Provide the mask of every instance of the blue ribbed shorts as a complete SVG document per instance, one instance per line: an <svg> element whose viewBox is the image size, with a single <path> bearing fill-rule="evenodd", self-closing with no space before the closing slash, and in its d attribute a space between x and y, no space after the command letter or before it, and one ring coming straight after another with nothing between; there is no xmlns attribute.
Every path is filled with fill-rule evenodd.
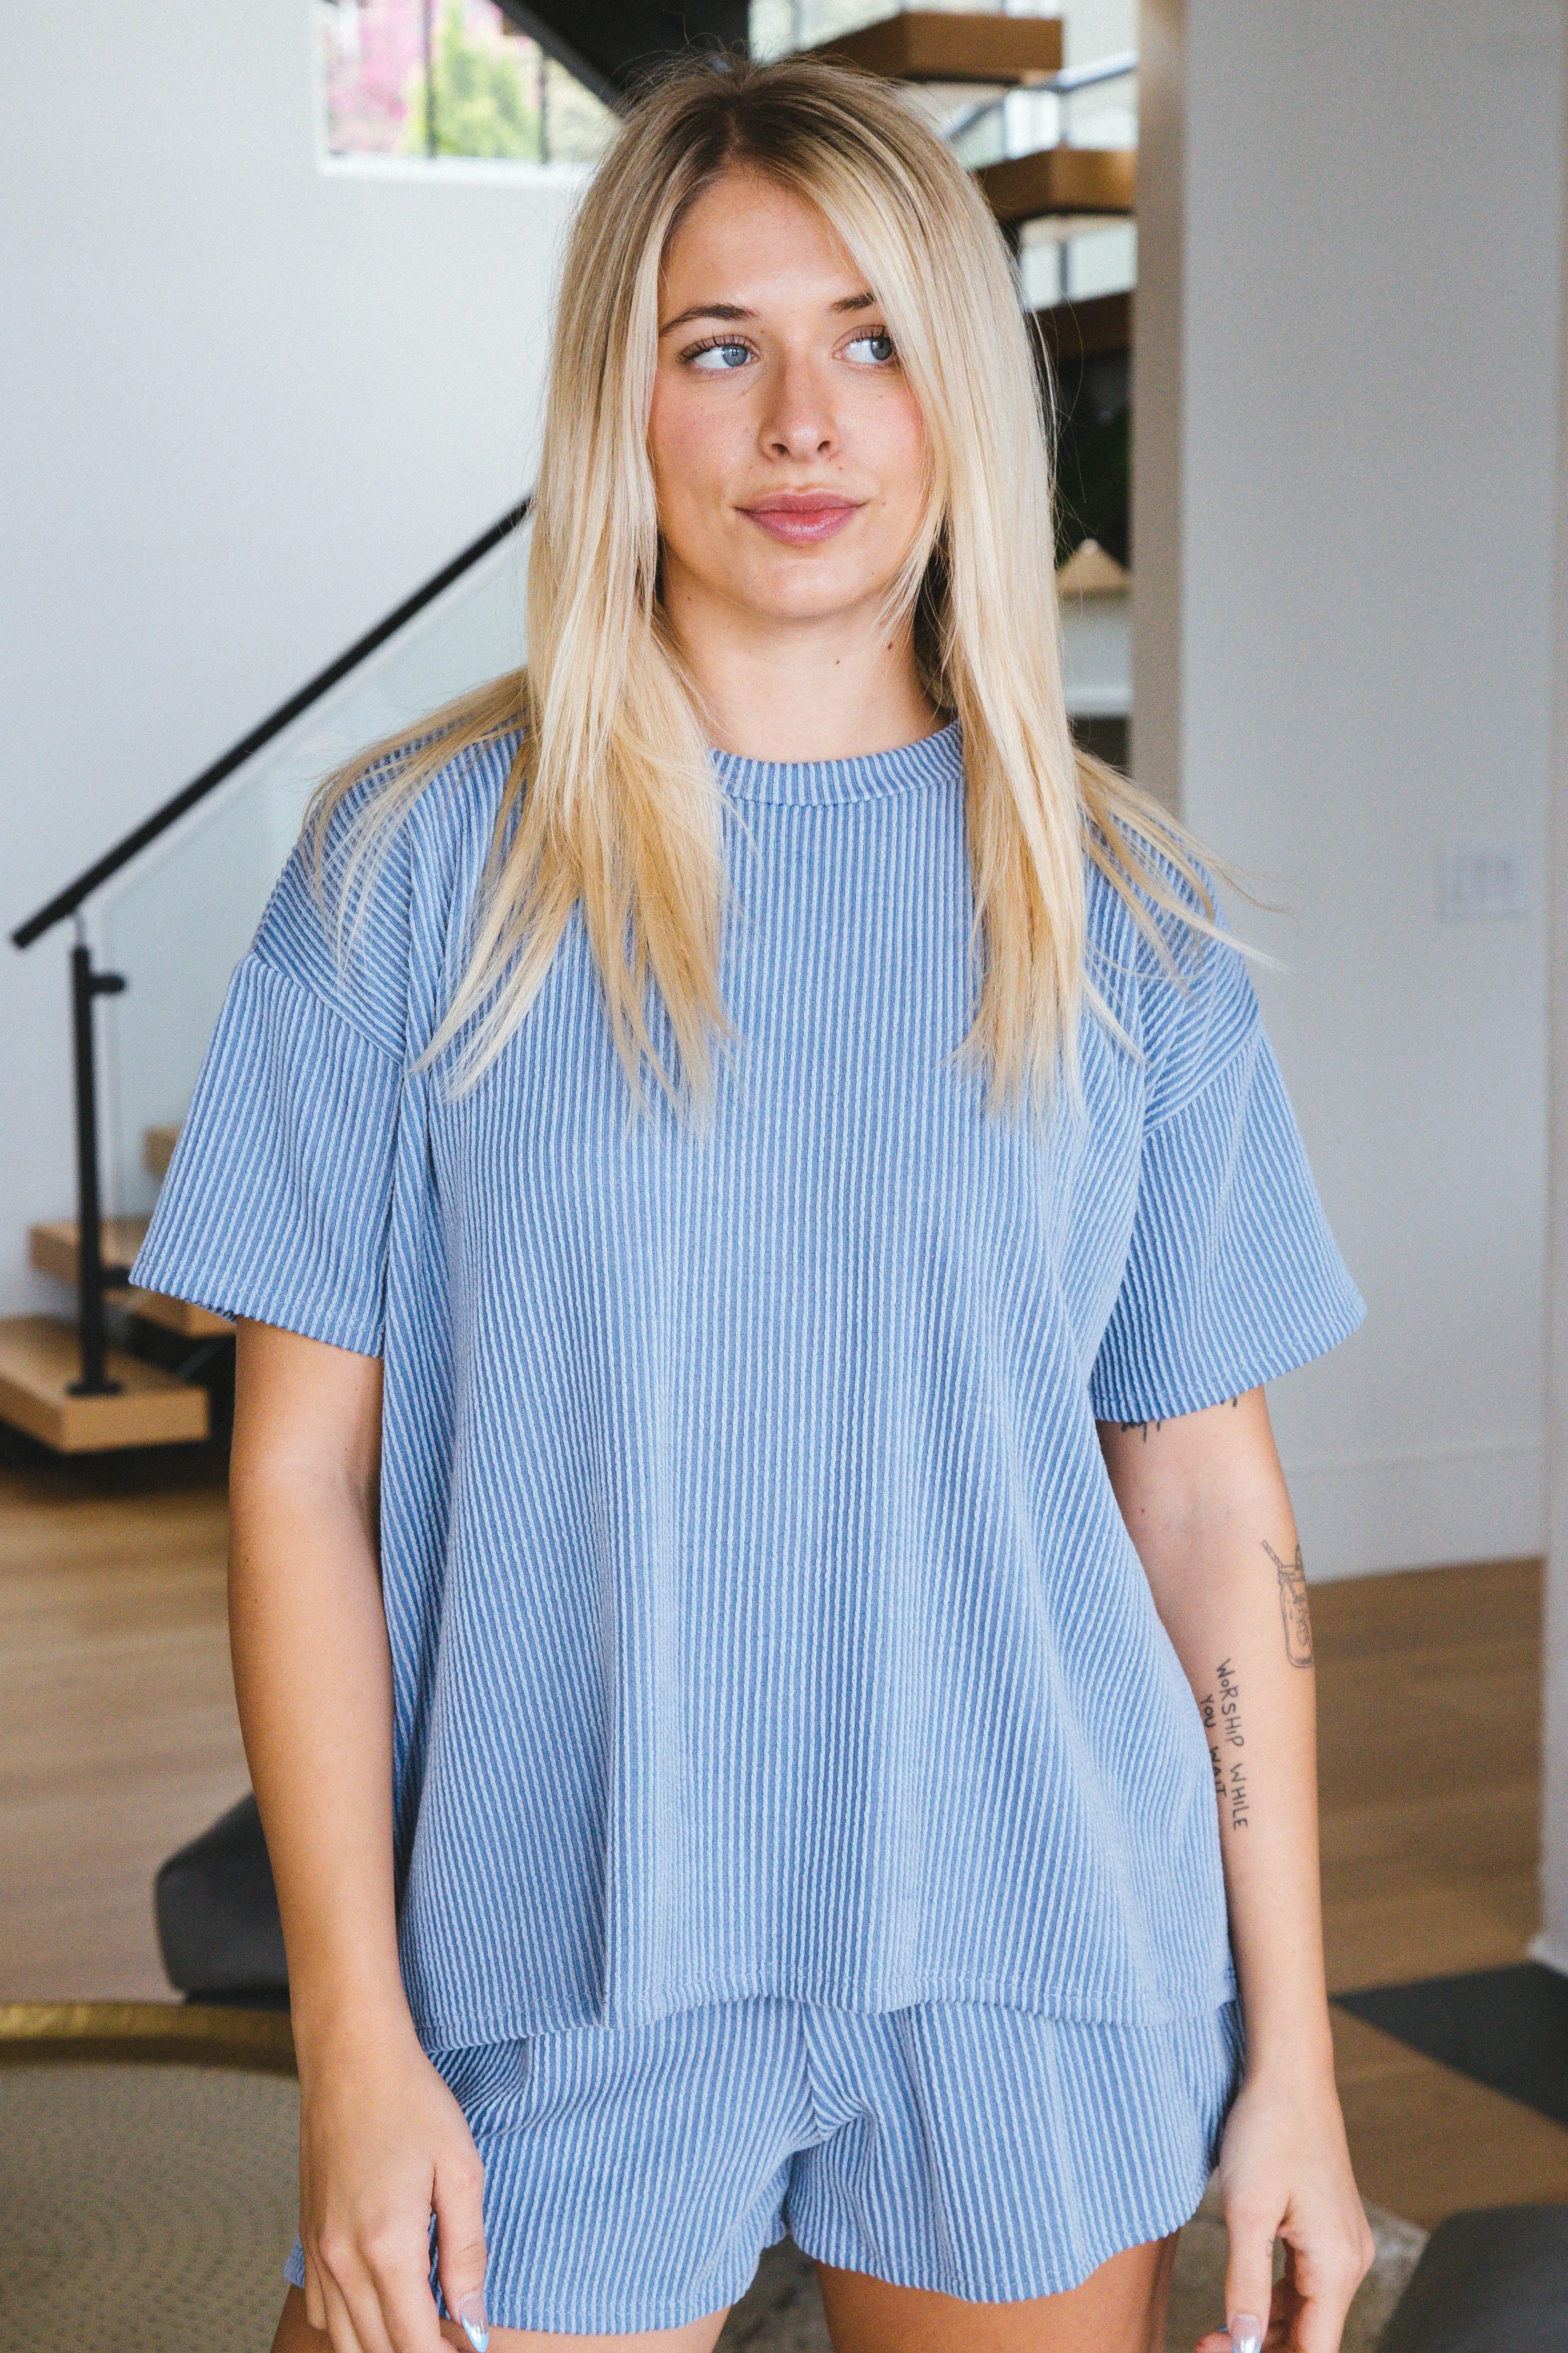
<svg viewBox="0 0 1568 2353"><path fill-rule="evenodd" d="M865 2014L766 1996L685 2010L637 2028L575 2028L506 2044L431 2054L464 2109L484 2163L489 2314L498 2326L587 2335L676 2327L736 2301L752 2282L761 2250L789 2232L808 2256L889 2281L988 2303L1037 2296L1071 2288L1115 2253L1177 2230L1200 2200L1239 2077L1243 2039L1237 2003L1158 2027L1082 2023L989 2004L946 2001ZM287 2276L303 2284L302 2255L296 2242Z"/></svg>

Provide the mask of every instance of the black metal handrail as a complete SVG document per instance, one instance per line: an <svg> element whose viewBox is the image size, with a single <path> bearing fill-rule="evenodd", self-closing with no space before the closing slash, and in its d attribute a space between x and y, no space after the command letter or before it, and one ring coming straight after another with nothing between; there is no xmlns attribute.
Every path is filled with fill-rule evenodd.
<svg viewBox="0 0 1568 2353"><path fill-rule="evenodd" d="M125 1283L129 1269L105 1261L102 1244L93 1008L98 996L120 994L127 985L123 976L95 970L79 912L84 901L136 857L524 522L533 504L531 492L125 837L12 933L13 944L23 950L67 916L77 916L77 937L69 955L78 1198L77 1243L78 1332L80 1354L79 1377L68 1386L75 1396L106 1396L119 1389L107 1369L104 1293Z"/></svg>
<svg viewBox="0 0 1568 2353"><path fill-rule="evenodd" d="M524 522L532 508L531 492L241 739L16 929L11 935L12 944L22 950L74 912L96 891L212 791Z"/></svg>

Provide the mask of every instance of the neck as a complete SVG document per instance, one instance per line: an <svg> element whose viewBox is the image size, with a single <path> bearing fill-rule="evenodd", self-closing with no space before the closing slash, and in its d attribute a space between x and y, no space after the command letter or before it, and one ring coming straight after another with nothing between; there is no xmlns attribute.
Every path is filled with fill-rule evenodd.
<svg viewBox="0 0 1568 2353"><path fill-rule="evenodd" d="M909 625L891 638L876 628L874 612L785 622L730 610L715 614L705 598L680 584L666 583L667 624L705 703L710 737L716 748L773 763L839 760L900 748L933 732L942 717L920 683Z"/></svg>

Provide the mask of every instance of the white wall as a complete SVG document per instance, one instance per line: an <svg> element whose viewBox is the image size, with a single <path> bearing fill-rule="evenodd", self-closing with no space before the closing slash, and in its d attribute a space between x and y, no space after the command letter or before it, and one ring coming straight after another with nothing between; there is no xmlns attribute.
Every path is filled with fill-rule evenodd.
<svg viewBox="0 0 1568 2353"><path fill-rule="evenodd" d="M1552 765L1550 986L1551 1098L1550 1113L1547 1448L1548 1561L1543 1616L1542 1787L1541 1879L1542 1930L1531 1948L1535 1957L1568 1973L1568 192L1565 188L1559 270L1565 301L1560 320L1553 641L1554 676Z"/></svg>
<svg viewBox="0 0 1568 2353"><path fill-rule="evenodd" d="M1133 306L1131 542L1133 565L1131 773L1168 807L1178 812L1182 803L1184 461L1184 280L1186 232L1184 156L1186 112L1185 0L1141 0L1138 28L1140 104L1138 191L1139 280Z"/></svg>
<svg viewBox="0 0 1568 2353"><path fill-rule="evenodd" d="M1559 275L1562 9L1552 0L1188 0L1186 47L1182 771L1188 821L1289 911L1277 917L1234 904L1249 934L1286 960L1258 985L1331 1219L1371 1311L1362 1332L1333 1356L1279 1385L1274 1409L1311 1570L1321 1576L1532 1551L1541 1546L1545 1071L1544 870ZM1523 850L1531 880L1532 911L1511 920L1442 922L1434 910L1439 846L1493 839Z"/></svg>
<svg viewBox="0 0 1568 2353"><path fill-rule="evenodd" d="M374 176L318 166L308 0L245 7L170 0L142 9L81 0L71 7L11 10L0 99L0 271L6 288L0 399L6 424L0 624L0 920L7 930L509 506L530 480L552 269L579 170L451 164ZM9 1115L0 1179L0 1311L60 1298L25 1268L26 1224L72 1205L63 931L22 955L0 943L0 1098Z"/></svg>

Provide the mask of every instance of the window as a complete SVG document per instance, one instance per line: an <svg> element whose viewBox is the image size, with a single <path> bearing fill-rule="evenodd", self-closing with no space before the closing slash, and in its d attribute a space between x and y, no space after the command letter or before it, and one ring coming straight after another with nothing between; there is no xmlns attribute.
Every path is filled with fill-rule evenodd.
<svg viewBox="0 0 1568 2353"><path fill-rule="evenodd" d="M315 0L325 98L325 147L329 155L482 156L528 162L593 161L605 148L616 120L609 109L531 39L515 31L493 0Z"/></svg>

